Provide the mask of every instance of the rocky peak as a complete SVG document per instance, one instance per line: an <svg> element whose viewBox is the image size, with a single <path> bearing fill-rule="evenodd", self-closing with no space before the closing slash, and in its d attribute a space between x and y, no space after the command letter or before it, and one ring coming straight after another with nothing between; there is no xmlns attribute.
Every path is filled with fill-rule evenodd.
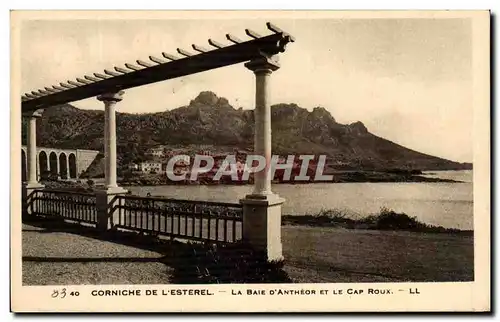
<svg viewBox="0 0 500 322"><path fill-rule="evenodd" d="M359 121L349 124L349 128L354 132L360 134L364 134L368 133L368 131L366 127L361 121Z"/></svg>
<svg viewBox="0 0 500 322"><path fill-rule="evenodd" d="M197 105L213 106L224 107L231 107L231 106L226 98L222 97L218 97L214 92L210 91L203 91L199 93L197 97L190 102L190 106Z"/></svg>
<svg viewBox="0 0 500 322"><path fill-rule="evenodd" d="M333 121L331 122L336 123L336 121L329 111L328 111L323 107L322 107L318 106L320 107L315 107L311 113L313 116L321 119Z"/></svg>
<svg viewBox="0 0 500 322"><path fill-rule="evenodd" d="M197 103L209 105L214 105L216 104L218 100L218 96L214 93L210 91L202 91L204 92L200 92L197 97L193 100L192 99L191 103Z"/></svg>

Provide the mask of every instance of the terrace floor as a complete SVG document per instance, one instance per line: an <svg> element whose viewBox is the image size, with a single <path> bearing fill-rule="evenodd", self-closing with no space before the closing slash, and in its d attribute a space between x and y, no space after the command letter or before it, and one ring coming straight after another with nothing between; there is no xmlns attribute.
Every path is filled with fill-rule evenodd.
<svg viewBox="0 0 500 322"><path fill-rule="evenodd" d="M157 284L168 283L170 268L159 261L163 255L158 252L147 250L81 235L62 231L51 231L41 227L23 224L22 240L23 262L22 268L23 274L23 285L114 284Z"/></svg>

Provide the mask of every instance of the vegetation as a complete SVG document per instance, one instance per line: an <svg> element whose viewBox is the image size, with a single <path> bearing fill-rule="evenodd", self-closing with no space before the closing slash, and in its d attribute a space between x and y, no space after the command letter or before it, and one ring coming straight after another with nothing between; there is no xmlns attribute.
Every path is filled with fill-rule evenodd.
<svg viewBox="0 0 500 322"><path fill-rule="evenodd" d="M303 225L319 227L341 227L349 229L388 230L395 230L419 232L434 233L447 233L473 235L473 231L450 228L445 228L441 226L435 226L420 222L415 217L411 217L404 213L398 213L383 206L378 214L356 219L350 218L348 214L336 209L322 210L315 214L297 215L288 215L282 216L282 223L292 225Z"/></svg>
<svg viewBox="0 0 500 322"><path fill-rule="evenodd" d="M83 193L88 192L93 192L95 188L94 180L89 180L85 183L80 181L76 182L66 181L53 181L47 180L49 181L42 181L42 182L46 189L63 190L69 192L79 192Z"/></svg>
<svg viewBox="0 0 500 322"><path fill-rule="evenodd" d="M169 263L174 269L171 279L172 284L195 284L250 283L291 283L292 281L288 275L283 269L284 265L284 261L274 262L268 262L264 253L255 250L250 246L242 242L238 242L233 244L222 245L189 243L180 245L174 248L175 254L171 257L176 260Z"/></svg>

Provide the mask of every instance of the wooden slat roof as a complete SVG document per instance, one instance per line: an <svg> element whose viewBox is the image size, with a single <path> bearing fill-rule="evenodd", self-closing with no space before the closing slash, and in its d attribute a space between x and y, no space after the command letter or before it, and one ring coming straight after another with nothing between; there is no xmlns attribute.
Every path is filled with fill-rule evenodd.
<svg viewBox="0 0 500 322"><path fill-rule="evenodd" d="M192 53L177 47L178 57L167 53L162 53L163 59L149 56L149 62L138 60L133 64L125 64L125 67L116 67L112 69L105 69L103 73L94 73L63 82L26 93L22 97L22 110L24 114L40 109L80 100L110 92L114 92L210 70L249 61L264 55L275 55L284 51L287 44L294 41L294 38L271 23L267 23L267 28L273 33L263 36L246 28L245 33L252 39L245 41L227 33L226 38L233 44L227 45L208 39L209 45L215 49L211 49L196 45L191 46L196 51Z"/></svg>

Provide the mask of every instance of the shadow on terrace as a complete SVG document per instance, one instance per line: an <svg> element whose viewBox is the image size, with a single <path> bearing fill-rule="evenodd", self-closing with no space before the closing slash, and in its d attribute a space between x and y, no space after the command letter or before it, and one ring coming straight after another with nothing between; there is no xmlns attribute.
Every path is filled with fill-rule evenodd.
<svg viewBox="0 0 500 322"><path fill-rule="evenodd" d="M30 245L23 246L23 264L60 263L80 263L84 265L91 263L160 263L165 265L165 269L168 273L163 275L166 279L155 283L190 284L238 283L288 283L292 282L288 275L283 269L284 262L267 262L261 254L242 242L227 244L199 243L191 242L186 243L169 239L165 239L141 233L120 231L116 230L100 231L94 228L66 222L57 218L45 218L25 215L23 219L23 243L30 243L25 237L25 233L32 234L48 235L57 233L76 236L75 242L89 238L96 241L132 247L140 250L154 252L157 256L115 256L97 251L90 250L91 254L96 253L96 257L68 256L61 257L43 256L27 256L24 252ZM77 247L77 245L68 245L68 247Z"/></svg>

